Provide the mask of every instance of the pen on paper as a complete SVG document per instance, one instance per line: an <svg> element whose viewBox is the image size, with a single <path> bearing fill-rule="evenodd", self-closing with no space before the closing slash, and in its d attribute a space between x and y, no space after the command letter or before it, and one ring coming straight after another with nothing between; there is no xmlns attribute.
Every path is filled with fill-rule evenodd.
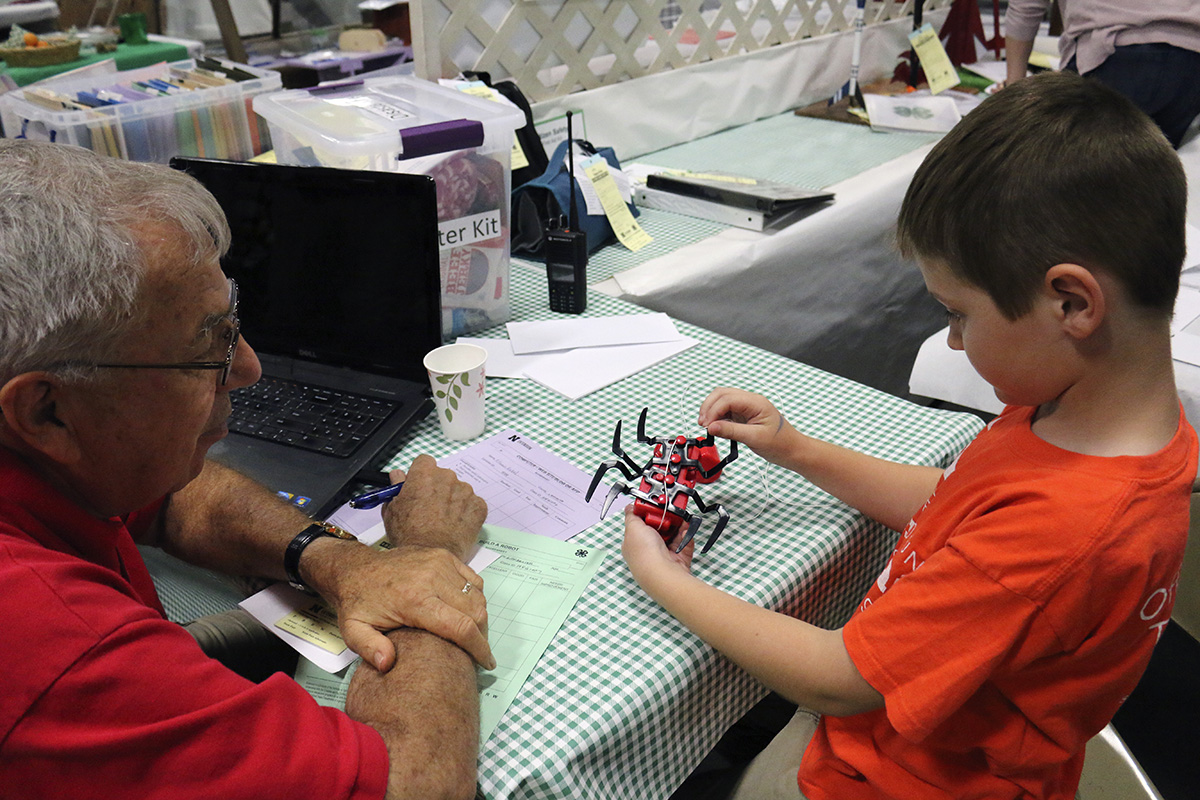
<svg viewBox="0 0 1200 800"><path fill-rule="evenodd" d="M357 509L370 509L378 506L395 498L403 487L404 481L381 489L372 491L352 498L349 502L350 507Z"/></svg>

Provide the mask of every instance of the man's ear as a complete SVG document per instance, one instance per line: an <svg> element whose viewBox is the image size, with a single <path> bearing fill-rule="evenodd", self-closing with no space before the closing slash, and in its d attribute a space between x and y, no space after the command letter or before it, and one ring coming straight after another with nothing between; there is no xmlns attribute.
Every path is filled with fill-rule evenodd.
<svg viewBox="0 0 1200 800"><path fill-rule="evenodd" d="M29 372L16 376L0 388L0 410L3 414L4 434L12 443L43 454L55 462L67 464L76 462L82 455L71 426L59 418L57 411L58 403L64 391L69 391L57 376L46 372Z"/></svg>
<svg viewBox="0 0 1200 800"><path fill-rule="evenodd" d="M1063 263L1054 266L1047 270L1044 283L1048 298L1053 302L1056 316L1069 336L1076 339L1086 338L1096 331L1104 320L1107 312L1106 300L1103 286L1091 270L1077 264Z"/></svg>

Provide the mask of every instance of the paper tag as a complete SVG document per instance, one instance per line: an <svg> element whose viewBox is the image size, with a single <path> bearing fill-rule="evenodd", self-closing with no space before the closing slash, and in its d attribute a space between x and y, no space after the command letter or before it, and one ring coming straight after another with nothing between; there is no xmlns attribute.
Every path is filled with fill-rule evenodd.
<svg viewBox="0 0 1200 800"><path fill-rule="evenodd" d="M341 654L348 648L340 634L337 623L337 615L320 601L315 601L308 606L286 615L276 622L276 626L335 655Z"/></svg>
<svg viewBox="0 0 1200 800"><path fill-rule="evenodd" d="M573 175L583 197L587 215L600 215L605 213L602 202L589 174L586 169L598 160L605 163L603 158L597 154L576 163Z"/></svg>
<svg viewBox="0 0 1200 800"><path fill-rule="evenodd" d="M623 170L615 168L609 165L609 173L615 181L618 191L626 203L633 203L633 185L630 178Z"/></svg>
<svg viewBox="0 0 1200 800"><path fill-rule="evenodd" d="M618 238L629 250L636 252L653 240L639 225L622 198L615 181L610 173L607 162L601 157L587 163L585 170L599 197L609 222Z"/></svg>
<svg viewBox="0 0 1200 800"><path fill-rule="evenodd" d="M481 83L458 87L463 93L497 102L503 102L501 94L493 88ZM514 137L513 147L511 153L511 170L517 170L529 166L529 161L518 140Z"/></svg>
<svg viewBox="0 0 1200 800"><path fill-rule="evenodd" d="M515 171L523 168L529 166L529 161L520 144L519 140L514 138L511 154L511 169Z"/></svg>
<svg viewBox="0 0 1200 800"><path fill-rule="evenodd" d="M959 77L944 48L937 34L928 22L918 30L910 33L908 37L920 61L921 67L924 71L931 93L935 95L958 84Z"/></svg>

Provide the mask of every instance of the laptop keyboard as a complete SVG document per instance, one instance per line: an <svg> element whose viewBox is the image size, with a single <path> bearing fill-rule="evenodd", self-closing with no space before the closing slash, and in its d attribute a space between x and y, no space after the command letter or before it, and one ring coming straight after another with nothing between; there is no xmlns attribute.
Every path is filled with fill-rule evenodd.
<svg viewBox="0 0 1200 800"><path fill-rule="evenodd" d="M285 380L264 377L254 385L231 392L233 411L228 426L230 431L343 458L353 454L396 408L395 403Z"/></svg>

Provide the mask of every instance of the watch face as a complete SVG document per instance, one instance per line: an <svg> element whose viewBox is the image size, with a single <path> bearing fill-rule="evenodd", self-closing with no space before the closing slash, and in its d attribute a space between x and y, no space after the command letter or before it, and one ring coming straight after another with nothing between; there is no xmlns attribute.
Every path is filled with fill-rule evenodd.
<svg viewBox="0 0 1200 800"><path fill-rule="evenodd" d="M327 522L313 523L321 528L327 535L341 539L350 540L354 540L358 539L355 535L344 529Z"/></svg>

